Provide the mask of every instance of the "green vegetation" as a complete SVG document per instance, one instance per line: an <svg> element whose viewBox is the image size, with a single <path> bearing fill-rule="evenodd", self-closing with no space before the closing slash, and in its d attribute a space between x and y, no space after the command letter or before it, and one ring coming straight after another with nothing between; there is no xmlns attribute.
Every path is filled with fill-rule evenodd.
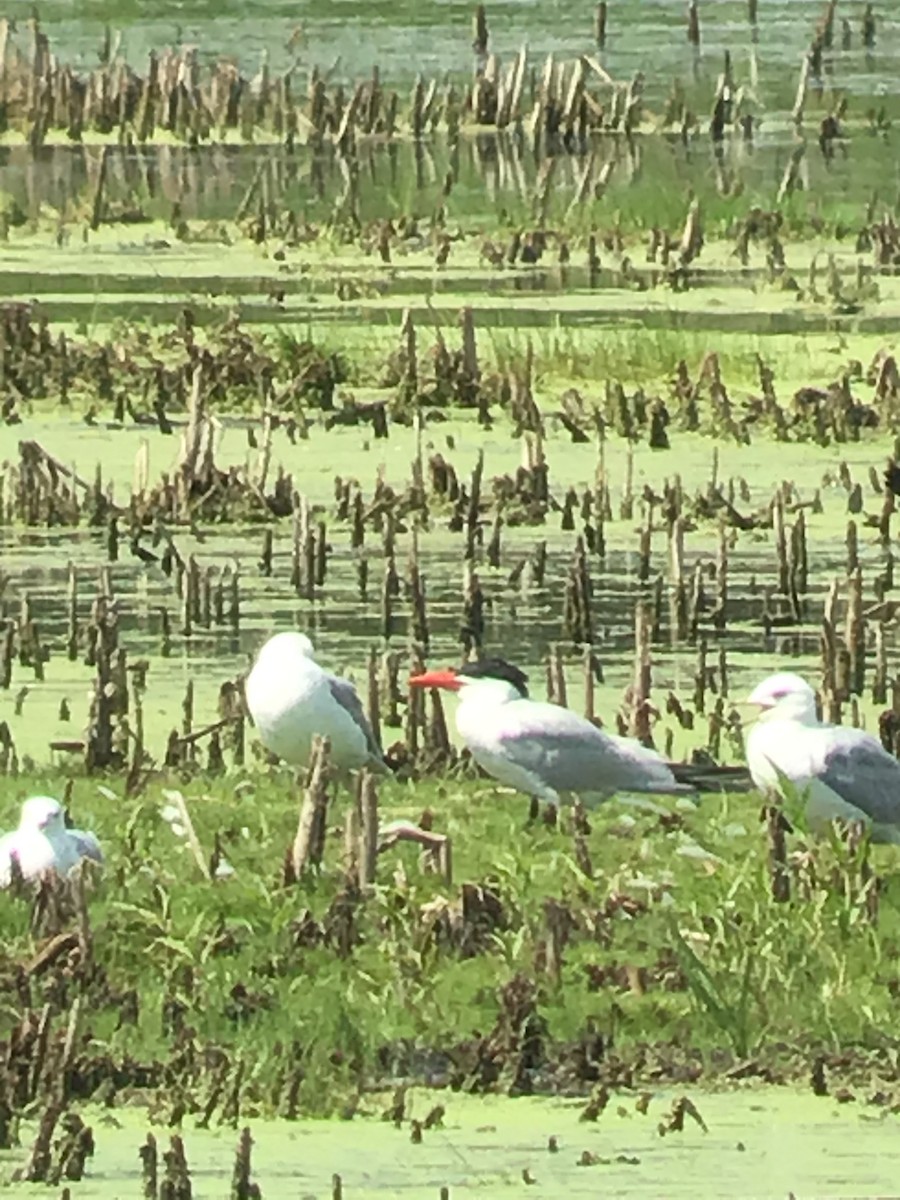
<svg viewBox="0 0 900 1200"><path fill-rule="evenodd" d="M407 706L406 667L491 649L527 668L533 687L627 729L646 699L656 745L674 757L740 761L744 686L785 659L801 665L839 717L864 723L897 749L893 531L900 382L895 27L878 13L765 5L751 28L745 0L699 6L700 46L688 45L682 6L648 0L610 4L606 47L559 6L488 8L492 62L471 53L470 5L307 5L296 29L267 1L201 13L103 0L84 13L10 11L0 127L0 824L10 827L26 794L68 792L74 821L99 833L108 862L79 885L0 895L0 1153L34 1180L77 1179L88 1120L98 1146L79 1195L107 1200L134 1190L145 1127L184 1132L190 1169L221 1179L231 1168L235 1129L253 1123L253 1175L265 1196L345 1190L344 1196L503 1194L533 1181L548 1194L785 1194L889 1191L900 1088L896 1010L900 987L900 885L895 852L846 835L813 844L795 819L782 864L778 817L754 796L604 805L581 827L571 812L527 822L527 803L475 775ZM380 788L380 821L429 818L452 842L452 879L410 845L383 849L374 887L360 887L349 850L351 793L332 797L323 863L292 881L287 865L301 791L288 772L255 763L241 724L202 731L239 708L233 684L266 633L295 625L311 632L321 660L365 683L401 770ZM649 696L633 693L636 627L653 662ZM198 841L185 838L172 790L182 792ZM519 94L511 72L524 40L531 46Z"/></svg>
<svg viewBox="0 0 900 1200"><path fill-rule="evenodd" d="M893 1037L899 919L893 885L872 873L867 850L796 843L790 859L791 900L773 901L765 835L755 798L638 806L616 801L591 814L591 833L573 837L567 813L557 827L526 826L527 803L484 782L396 783L382 790L381 821L432 811L436 828L452 837L455 885L449 889L406 848L383 852L373 894L361 896L341 865L344 796L334 802L324 868L293 886L282 883L283 860L294 831L298 797L287 772L189 783L183 789L200 843L221 877L205 879L185 840L166 823L166 786L152 783L139 797L121 800L104 785L78 781L72 804L79 823L97 830L110 857L101 881L91 887L89 944L31 969L36 942L56 932L52 905L15 900L2 906L3 970L8 981L25 968L31 1005L68 998L54 1024L61 1036L67 1006L82 998L72 1090L121 1103L143 1082L159 1089L161 1110L206 1111L337 1113L354 1108L371 1085L397 1079L442 1083L463 1091L586 1091L595 1083L642 1085L657 1079L714 1081L739 1064L750 1077L803 1081L820 1055L843 1084L892 1092L883 1056ZM56 785L53 780L19 780L5 790L9 812L17 796ZM5 1010L7 1027L18 1020L15 1004ZM887 849L874 865L890 866Z"/></svg>

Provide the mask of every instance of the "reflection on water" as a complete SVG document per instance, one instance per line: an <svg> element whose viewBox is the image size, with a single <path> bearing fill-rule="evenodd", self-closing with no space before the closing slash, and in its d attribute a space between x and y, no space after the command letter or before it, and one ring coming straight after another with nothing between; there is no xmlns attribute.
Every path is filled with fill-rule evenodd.
<svg viewBox="0 0 900 1200"><path fill-rule="evenodd" d="M713 159L705 132L686 144L675 133L642 138L633 147L615 135L598 135L557 160L547 210L547 225L560 225L583 190L583 177L591 157L593 180L604 169L603 199L592 205L589 198L576 203L574 214L615 225L620 206L629 227L683 222L688 191L701 201L707 219L745 211L754 203L770 209L793 147L793 128L762 118L753 142L729 137ZM269 193L278 211L292 210L300 220L321 224L330 221L348 193L348 164L333 147L316 151L301 145L290 152L279 146L113 146L107 151L103 193L106 211L121 218L122 243L141 234L141 221L160 220L170 224L168 236L176 241L174 213L189 220L233 221L262 163L269 174ZM468 230L482 218L491 237L533 220L534 198L544 160L534 154L527 139L510 134L463 137L455 146L439 133L422 142L358 143L356 151L354 206L362 223L412 214L424 223L408 245L428 244L428 223L439 204L444 204L449 224L464 219ZM48 209L71 222L93 200L103 149L95 145L45 145L34 151L24 146L0 146L0 183L7 211L13 201L25 216L48 215ZM857 129L851 141L827 161L818 151L807 156L808 190L826 189L846 207L869 202L873 177L896 183L896 169L882 139ZM449 171L455 182L448 198L441 192ZM215 241L214 229L203 235Z"/></svg>
<svg viewBox="0 0 900 1200"><path fill-rule="evenodd" d="M635 151L617 138L597 139L585 155L558 159L547 217L546 247L536 265L515 261L518 232L534 226L533 204L542 163L515 137L463 139L454 149L441 136L426 144L360 145L353 206L365 230L346 247L327 232L348 191L348 166L337 153L273 147L109 148L105 161L104 205L114 219L85 242L83 220L93 200L102 152L99 147L0 148L0 191L5 211L44 221L37 240L27 224L15 227L0 248L0 298L39 300L49 319L85 331L121 321L174 322L188 302L201 325L239 306L243 322L277 326L311 322L318 326L397 328L404 307L428 325L439 311L474 303L479 327L489 330L643 326L649 330L791 335L840 329L892 333L900 300L897 281L854 250L875 180L884 181L884 145L858 130L847 151L827 162L816 152L807 156L810 186L802 205L813 212L817 189L841 196L846 225L800 245L786 236L785 269L773 275L762 235L754 241L746 265L734 250L737 222L755 204L770 210L790 150L779 143L729 141L714 169L705 140L685 147L678 138L644 137ZM684 291L671 273L678 257L650 251L632 236L623 244L614 234L618 224L680 236L689 195L701 200L708 241ZM288 251L276 257L280 236L260 247L240 239L233 219L258 175L259 162L266 162L274 212L294 214ZM601 200L577 205L573 234L570 210L585 171L602 172L613 166ZM431 221L440 204L445 204L450 251L446 265L437 267ZM394 220L389 262L378 255L373 221ZM833 295L825 287L824 263L833 261L841 281ZM588 268L587 230L596 229L596 259ZM47 214L59 214L58 236L52 244ZM451 169L456 181L447 199L441 185ZM718 194L722 178L730 180L728 196Z"/></svg>

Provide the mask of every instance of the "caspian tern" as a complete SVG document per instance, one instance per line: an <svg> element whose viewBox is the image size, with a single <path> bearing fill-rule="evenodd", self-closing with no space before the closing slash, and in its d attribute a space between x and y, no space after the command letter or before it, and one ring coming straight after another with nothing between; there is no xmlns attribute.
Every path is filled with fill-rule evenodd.
<svg viewBox="0 0 900 1200"><path fill-rule="evenodd" d="M54 870L61 876L67 876L84 857L102 863L103 857L99 842L93 833L66 827L62 806L55 798L44 796L35 796L26 800L22 806L18 828L0 837L0 886L8 888L12 879L12 859L16 858L22 876L27 880L35 879Z"/></svg>
<svg viewBox="0 0 900 1200"><path fill-rule="evenodd" d="M456 728L477 763L493 778L524 793L558 805L562 795L575 794L588 804L596 804L621 791L660 794L692 792L690 785L679 783L671 768L660 755L635 740L608 734L569 709L528 698L527 677L520 669L497 657L473 662L461 668L429 671L412 677L409 682L413 686L441 688L457 693L460 701L456 715Z"/></svg>
<svg viewBox="0 0 900 1200"><path fill-rule="evenodd" d="M263 744L268 750L292 765L303 765L308 761L313 737L319 735L330 739L330 761L341 772L367 767L375 772L386 773L388 768L353 684L328 672L315 662L313 646L309 638L298 632L282 632L271 637L262 647L245 681L245 695L248 708Z"/></svg>
<svg viewBox="0 0 900 1200"><path fill-rule="evenodd" d="M811 831L820 834L831 820L861 821L871 828L872 841L900 843L900 764L871 734L856 728L831 725L817 719L815 692L801 676L785 671L766 678L750 695L747 703L759 706L761 713L746 740L746 756L753 782L760 791L773 797L782 794L780 773L801 792L808 789L806 815Z"/></svg>

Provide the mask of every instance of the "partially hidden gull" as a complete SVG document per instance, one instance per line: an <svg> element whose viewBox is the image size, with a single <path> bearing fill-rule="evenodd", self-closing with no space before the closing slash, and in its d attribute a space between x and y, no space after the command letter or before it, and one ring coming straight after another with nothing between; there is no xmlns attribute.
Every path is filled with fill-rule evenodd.
<svg viewBox="0 0 900 1200"><path fill-rule="evenodd" d="M672 767L658 753L635 740L609 734L569 709L529 698L527 677L519 668L499 658L486 658L458 669L432 670L413 676L409 681L412 686L444 689L457 694L456 729L475 760L491 777L532 797L558 805L561 798L576 794L586 805L597 804L619 792L662 794L692 792L692 785L678 781Z"/></svg>
<svg viewBox="0 0 900 1200"><path fill-rule="evenodd" d="M807 792L806 817L811 833L821 834L831 820L861 821L870 828L872 841L900 843L900 762L887 752L875 737L860 729L824 723L817 716L815 691L800 675L783 671L766 678L749 694L748 703L759 707L760 713L746 740L746 755L751 776L757 789L769 797L783 797L783 776L799 793Z"/></svg>
<svg viewBox="0 0 900 1200"><path fill-rule="evenodd" d="M102 863L103 857L99 842L93 833L66 827L63 807L54 797L34 796L23 802L18 829L0 837L0 886L8 887L12 880L13 871L12 860L16 859L22 876L27 880L36 879L52 871L65 877L85 858Z"/></svg>
<svg viewBox="0 0 900 1200"><path fill-rule="evenodd" d="M314 736L328 737L330 743L330 761L341 772L367 767L375 773L387 773L388 767L352 682L325 671L315 660L312 642L302 633L290 631L276 634L262 646L244 684L247 706L263 745L272 753L291 765L300 766L307 764Z"/></svg>

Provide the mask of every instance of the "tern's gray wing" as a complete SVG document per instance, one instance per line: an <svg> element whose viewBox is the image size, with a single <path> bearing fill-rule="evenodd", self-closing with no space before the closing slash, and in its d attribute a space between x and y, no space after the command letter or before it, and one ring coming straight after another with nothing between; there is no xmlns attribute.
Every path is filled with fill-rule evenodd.
<svg viewBox="0 0 900 1200"><path fill-rule="evenodd" d="M823 747L819 769L814 772L816 777L849 804L860 810L877 825L900 826L900 762L887 752L873 736L858 729L833 727L827 729L828 738Z"/></svg>
<svg viewBox="0 0 900 1200"><path fill-rule="evenodd" d="M67 830L69 837L76 847L80 856L85 857L101 864L105 861L100 844L96 836L92 832L71 828Z"/></svg>
<svg viewBox="0 0 900 1200"><path fill-rule="evenodd" d="M678 785L664 760L654 752L635 741L607 734L576 714L559 706L534 704L533 709L534 724L527 722L500 735L499 742L503 752L524 769L536 774L557 792L600 793L611 795L617 791L633 791L657 793L687 790Z"/></svg>
<svg viewBox="0 0 900 1200"><path fill-rule="evenodd" d="M328 683L332 698L344 709L357 726L365 738L367 749L373 760L372 766L385 767L383 752L377 741L354 686L350 681L326 672Z"/></svg>

